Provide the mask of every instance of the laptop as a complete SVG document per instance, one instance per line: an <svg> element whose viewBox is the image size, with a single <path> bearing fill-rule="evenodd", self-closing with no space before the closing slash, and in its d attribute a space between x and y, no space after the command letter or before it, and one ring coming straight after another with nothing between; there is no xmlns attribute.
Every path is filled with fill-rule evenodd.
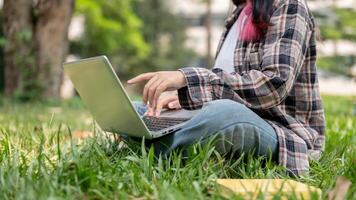
<svg viewBox="0 0 356 200"><path fill-rule="evenodd" d="M194 116L194 112L190 113L188 110L185 115L173 114L178 111L167 111L162 113L161 117L140 116L135 109L128 95L106 56L101 56L65 63L63 66L65 74L69 77L81 98L103 131L126 135L131 137L135 137L151 139L160 137L174 132L180 130L185 123Z"/></svg>

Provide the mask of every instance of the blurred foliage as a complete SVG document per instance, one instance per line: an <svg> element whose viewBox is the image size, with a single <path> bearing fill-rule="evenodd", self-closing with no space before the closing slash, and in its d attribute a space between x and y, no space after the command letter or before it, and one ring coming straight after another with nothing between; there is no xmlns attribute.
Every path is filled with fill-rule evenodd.
<svg viewBox="0 0 356 200"><path fill-rule="evenodd" d="M333 8L322 9L315 11L314 14L317 20L317 24L320 28L321 40L333 40L337 43L337 40L348 40L356 43L356 10L352 9L342 8L335 8L331 7ZM355 66L356 62L356 55L352 55L346 56L337 55L337 49L335 49L335 55L328 57L318 57L318 67L324 70L338 74L342 75L351 76L350 71L351 67Z"/></svg>
<svg viewBox="0 0 356 200"><path fill-rule="evenodd" d="M103 0L77 0L76 15L81 15L85 17L85 27L84 36L71 44L71 52L81 57L90 57L100 55L107 55L113 63L121 77L126 78L142 72L176 68L183 64L193 53L185 49L184 44L185 38L184 27L179 18L170 12L165 0L146 0L142 1L138 0L113 0L109 1Z"/></svg>
<svg viewBox="0 0 356 200"><path fill-rule="evenodd" d="M0 28L0 93L2 93L4 89L4 83L5 79L4 72L4 57L3 53L4 41L5 41L4 36L3 30L4 29ZM0 10L0 26L2 26L3 22L3 17L2 10Z"/></svg>
<svg viewBox="0 0 356 200"><path fill-rule="evenodd" d="M324 70L338 74L343 75L351 76L350 70L352 66L356 63L356 55L354 56L340 56L322 57L318 58L317 64L319 68L323 69Z"/></svg>
<svg viewBox="0 0 356 200"><path fill-rule="evenodd" d="M356 15L356 11L352 9L342 8L330 8L326 9L322 9L314 12L315 17L317 18L318 24L320 28L321 34L322 39L326 39L337 40L344 39L354 41L356 41L356 20L355 22Z"/></svg>
<svg viewBox="0 0 356 200"><path fill-rule="evenodd" d="M170 6L166 0L141 0L135 2L135 11L142 21L144 25L141 29L145 39L151 46L152 50L147 58L139 61L138 63L141 67L136 68L135 74L145 71L169 70L176 69L185 65L188 65L196 59L197 55L191 50L186 48L185 45L186 36L185 31L186 27L182 18L172 13L170 9L171 5Z"/></svg>
<svg viewBox="0 0 356 200"><path fill-rule="evenodd" d="M132 62L133 60L145 58L148 54L150 47L144 40L140 31L140 27L143 25L141 21L133 11L132 7L134 0L113 0L109 1L105 0L77 0L76 5L76 14L81 15L85 17L85 29L83 37L77 40L72 42L71 48L71 52L81 57L90 57L104 54L110 57L117 64L126 64Z"/></svg>
<svg viewBox="0 0 356 200"><path fill-rule="evenodd" d="M85 19L85 28L83 36L71 42L71 53L83 58L100 55L107 55L116 67L116 70L122 78L127 78L140 73L149 71L168 70L175 69L183 66L188 65L197 60L197 56L189 49L184 46L186 40L185 29L185 24L182 18L171 12L167 1L161 0L76 0L76 16L83 16ZM314 12L321 34L322 39L338 40L343 39L356 41L356 11L351 9L339 8L329 8L327 9L321 9ZM323 69L340 74L349 74L350 67L354 65L356 61L356 56L349 56L345 57L336 55L332 57L320 57L318 61L318 66ZM0 28L0 93L4 85L3 46L4 43L3 32ZM2 25L2 17L0 12L0 25Z"/></svg>
<svg viewBox="0 0 356 200"><path fill-rule="evenodd" d="M354 41L356 41L356 20L355 22L356 15L356 11L351 9L336 9L336 12L339 17L339 20L341 24L341 28L342 38Z"/></svg>

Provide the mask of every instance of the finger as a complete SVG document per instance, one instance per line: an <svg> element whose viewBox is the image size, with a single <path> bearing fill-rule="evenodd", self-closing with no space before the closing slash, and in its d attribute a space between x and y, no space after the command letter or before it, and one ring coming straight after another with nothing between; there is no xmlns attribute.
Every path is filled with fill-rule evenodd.
<svg viewBox="0 0 356 200"><path fill-rule="evenodd" d="M154 114L154 112L153 108L149 107L148 106L147 112L146 110L145 116L153 116Z"/></svg>
<svg viewBox="0 0 356 200"><path fill-rule="evenodd" d="M151 86L154 82L158 80L158 77L154 77L149 81L148 81L144 87L143 94L143 101L146 105L148 101L148 91ZM151 105L151 102L150 103Z"/></svg>
<svg viewBox="0 0 356 200"><path fill-rule="evenodd" d="M154 103L158 102L158 100L162 93L167 89L165 81L162 81L160 85L158 85L153 96L153 101ZM156 107L156 104L155 104L152 106Z"/></svg>
<svg viewBox="0 0 356 200"><path fill-rule="evenodd" d="M170 108L169 105L170 104L178 99L177 98L176 96L171 96L167 98L162 107L163 108L168 108L169 109Z"/></svg>
<svg viewBox="0 0 356 200"><path fill-rule="evenodd" d="M168 107L168 104L174 100L175 100L175 97L168 97L166 98L165 98L158 100L157 107L156 105L156 110L155 112L156 116L159 116L162 110L162 108L167 107Z"/></svg>
<svg viewBox="0 0 356 200"><path fill-rule="evenodd" d="M143 81L147 81L151 79L155 76L156 73L152 72L150 73L145 73L135 77L129 80L128 81L129 84L135 84Z"/></svg>
<svg viewBox="0 0 356 200"><path fill-rule="evenodd" d="M161 113L162 109L162 107L159 107L157 106L154 113L156 117L159 117Z"/></svg>
<svg viewBox="0 0 356 200"><path fill-rule="evenodd" d="M173 101L168 104L168 108L171 109L180 109L181 107L179 101L180 100L175 100Z"/></svg>
<svg viewBox="0 0 356 200"><path fill-rule="evenodd" d="M155 93L159 86L163 81L164 80L158 80L153 83L152 84L148 90L148 99L150 107L154 108L155 110L158 98L156 99L154 99L154 97Z"/></svg>

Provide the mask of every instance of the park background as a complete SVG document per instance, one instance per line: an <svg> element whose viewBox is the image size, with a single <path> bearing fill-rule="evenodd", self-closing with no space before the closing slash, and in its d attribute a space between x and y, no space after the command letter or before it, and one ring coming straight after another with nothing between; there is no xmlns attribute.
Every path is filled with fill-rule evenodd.
<svg viewBox="0 0 356 200"><path fill-rule="evenodd" d="M230 0L0 0L0 53L0 199L77 198L99 199L112 198L134 198L153 199L168 198L172 199L188 197L197 198L220 198L212 181L216 177L251 178L284 178L278 167L272 166L264 167L256 160L251 159L246 163L238 163L224 160L208 150L198 154L184 166L176 159L173 163L166 163L166 168L152 162L150 153L140 149L118 150L119 143L115 137L106 134L97 129L90 114L77 96L71 83L62 71L62 62L100 55L108 55L119 77L126 80L142 72L177 69L184 66L208 67L212 64L225 19L233 8ZM355 183L356 172L355 167L356 122L354 105L356 95L356 0L307 0L308 4L315 16L320 33L318 44L318 66L320 86L326 111L327 127L327 140L325 153L320 162L312 163L311 175L298 180L322 188L324 199L335 185L338 177L345 177ZM133 98L139 98L141 88L126 86ZM356 198L355 194L356 188L354 183L348 193L348 198Z"/></svg>
<svg viewBox="0 0 356 200"><path fill-rule="evenodd" d="M171 70L186 66L194 66L207 67L211 66L223 27L225 19L232 10L232 3L227 0L180 0L131 0L119 1L70 0L52 1L24 1L16 0L9 4L8 12L2 8L0 22L4 27L0 35L0 46L2 55L0 59L0 90L7 96L16 96L22 99L30 99L34 100L51 97L71 98L74 93L73 87L62 71L62 62L99 55L107 55L114 65L117 72L121 78L126 79L142 72L162 70ZM320 36L318 44L320 84L322 93L337 95L356 95L356 84L351 78L356 72L356 23L354 19L356 14L356 2L352 0L325 0L313 1L309 0L309 7L313 11L320 29ZM4 34L10 35L6 40Z"/></svg>

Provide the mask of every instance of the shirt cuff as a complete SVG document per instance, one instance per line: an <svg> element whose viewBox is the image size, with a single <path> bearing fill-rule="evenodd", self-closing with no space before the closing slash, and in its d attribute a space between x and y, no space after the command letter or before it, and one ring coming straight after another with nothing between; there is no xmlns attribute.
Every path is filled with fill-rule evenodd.
<svg viewBox="0 0 356 200"><path fill-rule="evenodd" d="M213 101L212 87L211 83L210 85L208 70L201 68L183 68L178 70L184 74L186 80L187 86L182 88L178 90L178 94L180 105L185 109L192 110L199 109L203 106L205 102Z"/></svg>

